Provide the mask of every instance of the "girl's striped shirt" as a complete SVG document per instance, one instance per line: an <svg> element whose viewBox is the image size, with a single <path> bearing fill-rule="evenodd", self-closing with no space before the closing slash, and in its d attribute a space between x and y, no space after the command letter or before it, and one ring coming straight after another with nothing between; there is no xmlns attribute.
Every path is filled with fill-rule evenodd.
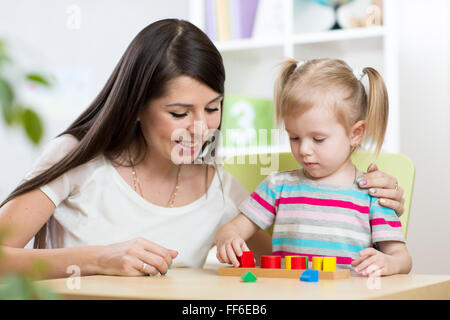
<svg viewBox="0 0 450 320"><path fill-rule="evenodd" d="M357 256L360 251L382 241L396 241L405 242L402 230L402 226L394 210L379 205L378 199L369 195L368 190L359 188L356 183L350 186L327 185L316 182L305 177L302 169L271 173L240 206L240 211L261 228L267 230L274 224L272 241L273 245L273 254L282 256L291 255L299 255L311 257L318 256L328 256L337 257L337 263L341 265L349 265Z"/></svg>

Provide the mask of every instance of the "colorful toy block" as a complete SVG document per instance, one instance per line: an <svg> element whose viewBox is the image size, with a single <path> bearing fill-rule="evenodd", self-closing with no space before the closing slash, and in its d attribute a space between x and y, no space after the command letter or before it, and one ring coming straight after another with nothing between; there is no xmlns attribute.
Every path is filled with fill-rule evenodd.
<svg viewBox="0 0 450 320"><path fill-rule="evenodd" d="M241 279L245 282L254 282L258 279L257 278L252 272L248 271L246 271L241 277Z"/></svg>
<svg viewBox="0 0 450 320"><path fill-rule="evenodd" d="M318 282L319 280L319 271L317 270L311 269L307 269L309 270L305 270L301 275L299 280L301 281L310 282Z"/></svg>
<svg viewBox="0 0 450 320"><path fill-rule="evenodd" d="M284 263L285 269L289 269L287 270L291 269L291 258L294 256L286 256L284 257L285 265Z"/></svg>
<svg viewBox="0 0 450 320"><path fill-rule="evenodd" d="M312 257L312 269L320 271L324 270L323 269L323 257Z"/></svg>
<svg viewBox="0 0 450 320"><path fill-rule="evenodd" d="M308 269L308 257L300 256L293 256L291 259L291 269Z"/></svg>
<svg viewBox="0 0 450 320"><path fill-rule="evenodd" d="M320 280L329 280L348 279L350 276L350 269L342 269L336 270L336 257L325 257L329 258L325 269L334 269L333 271L312 269L307 269L308 265L308 259L300 259L308 257L294 256L289 257L291 269L281 269L281 256L261 256L261 267L248 268L222 267L218 268L218 275L223 276L242 276L247 272L251 272L256 277L281 278L294 278L298 279L304 272L309 271L304 276L314 279L315 273L311 273L310 270L316 271ZM322 267L323 257L313 257L313 267L323 269ZM297 261L305 261L306 269L294 269L296 263L304 263L302 262L292 262L298 259ZM285 266L290 264L285 262Z"/></svg>
<svg viewBox="0 0 450 320"><path fill-rule="evenodd" d="M251 268L255 267L255 261L254 256L252 251L244 251L241 257L238 257L239 265L240 267Z"/></svg>
<svg viewBox="0 0 450 320"><path fill-rule="evenodd" d="M281 267L281 256L261 256L261 268L267 269L266 268L276 269L280 269Z"/></svg>
<svg viewBox="0 0 450 320"><path fill-rule="evenodd" d="M336 269L336 257L324 257L323 260L323 271L335 271Z"/></svg>

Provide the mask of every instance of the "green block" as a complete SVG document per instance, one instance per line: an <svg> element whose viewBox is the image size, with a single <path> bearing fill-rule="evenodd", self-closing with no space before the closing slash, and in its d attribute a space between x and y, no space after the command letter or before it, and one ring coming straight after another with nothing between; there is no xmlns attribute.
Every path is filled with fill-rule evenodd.
<svg viewBox="0 0 450 320"><path fill-rule="evenodd" d="M254 282L258 279L257 278L254 274L249 271L246 271L241 277L241 279L245 282Z"/></svg>

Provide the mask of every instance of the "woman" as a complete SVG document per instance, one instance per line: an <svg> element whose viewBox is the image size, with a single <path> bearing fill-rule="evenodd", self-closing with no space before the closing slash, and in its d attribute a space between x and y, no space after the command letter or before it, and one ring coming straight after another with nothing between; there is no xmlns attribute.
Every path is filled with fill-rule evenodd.
<svg viewBox="0 0 450 320"><path fill-rule="evenodd" d="M93 102L70 127L48 145L23 183L15 189L0 207L0 228L9 230L1 248L4 256L0 271L25 270L35 258L45 261L50 267L49 277L64 277L68 266L78 265L82 275L102 274L109 275L140 275L166 273L171 264L178 266L201 267L214 241L215 231L238 213L238 206L248 193L238 181L218 167L197 160L205 154L212 155L215 147L210 138L215 129L220 129L225 75L222 59L218 51L203 32L189 22L173 19L156 21L142 30L130 44L103 89ZM391 200L386 204L403 213L402 190L393 190L396 179L378 171L366 175L367 187L385 188L377 193ZM262 232L256 235L248 245L258 253L270 252L270 236ZM22 249L34 237L34 249Z"/></svg>

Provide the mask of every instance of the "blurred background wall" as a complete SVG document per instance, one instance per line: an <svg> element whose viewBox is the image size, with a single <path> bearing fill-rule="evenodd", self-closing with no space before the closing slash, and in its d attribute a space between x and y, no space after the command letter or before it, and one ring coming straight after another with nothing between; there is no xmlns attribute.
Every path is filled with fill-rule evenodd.
<svg viewBox="0 0 450 320"><path fill-rule="evenodd" d="M372 65L380 69L387 82L392 105L389 134L386 138L387 151L404 153L412 159L417 169L408 234L408 246L414 260L413 272L425 274L450 274L450 213L447 202L450 192L450 109L449 22L450 6L447 0L384 0L384 27L350 29L356 22L350 20L353 11L361 13L361 7L371 0L356 0L340 9L338 16L344 32L327 33L334 20L332 9L307 0L267 1L259 0L276 15L284 24L272 23L269 30L255 24L254 40L236 39L216 39L218 47L223 54L227 72L226 93L271 99L276 64L287 56L299 59L327 56L345 58L355 68ZM7 0L0 2L0 40L4 41L13 58L22 69L39 71L55 78L55 84L50 89L28 86L18 92L19 97L33 106L43 119L45 130L41 145L33 146L19 128L7 127L0 118L0 198L4 199L23 177L45 144L68 126L99 92L132 38L146 25L161 18L173 17L191 20L206 30L205 4L204 0L141 0L123 1L115 0L41 1ZM292 41L285 40L276 32L291 35ZM288 3L291 7L287 14L284 5L280 7L277 3Z"/></svg>
<svg viewBox="0 0 450 320"><path fill-rule="evenodd" d="M408 246L414 260L413 272L450 274L450 210L447 204L450 192L450 119L449 82L449 14L450 9L448 1L436 0L429 1L411 0L413 1L402 0L398 2L399 15L398 26L400 116L400 151L410 156L416 167L416 176L408 235Z"/></svg>

